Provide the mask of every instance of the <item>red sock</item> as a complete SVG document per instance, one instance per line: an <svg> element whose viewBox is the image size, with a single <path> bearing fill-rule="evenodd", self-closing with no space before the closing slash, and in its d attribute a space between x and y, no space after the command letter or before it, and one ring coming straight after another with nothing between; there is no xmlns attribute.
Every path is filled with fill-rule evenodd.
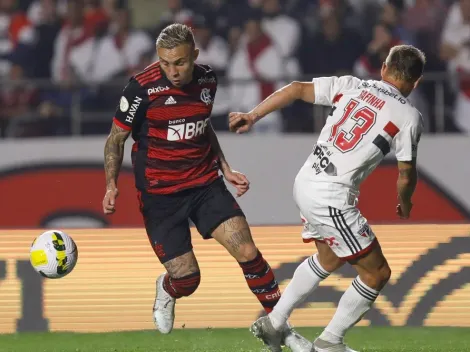
<svg viewBox="0 0 470 352"><path fill-rule="evenodd" d="M239 264L243 271L245 278L250 289L256 296L267 313L269 314L280 299L281 295L278 284L274 276L274 274L269 265L264 259L259 250L257 255L252 261L240 263Z"/></svg>
<svg viewBox="0 0 470 352"><path fill-rule="evenodd" d="M185 296L189 296L194 293L199 285L201 279L200 272L196 272L187 276L175 279L171 277L168 273L164 276L163 286L166 292L172 297L177 299Z"/></svg>

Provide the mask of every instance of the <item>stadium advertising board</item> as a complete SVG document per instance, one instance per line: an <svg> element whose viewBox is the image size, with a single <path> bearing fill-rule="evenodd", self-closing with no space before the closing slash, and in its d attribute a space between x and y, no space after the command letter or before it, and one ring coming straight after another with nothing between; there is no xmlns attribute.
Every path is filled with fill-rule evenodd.
<svg viewBox="0 0 470 352"><path fill-rule="evenodd" d="M78 263L73 272L61 279L44 279L33 270L29 262L29 246L41 230L0 230L0 333L20 331L62 331L91 332L154 329L151 311L155 293L155 279L163 270L153 253L143 229L66 229L76 242L79 252ZM360 325L421 326L470 326L470 225L377 225L373 227L392 268L391 281ZM213 240L204 241L193 231L193 242L202 272L202 282L197 292L192 297L180 299L176 307L176 328L247 327L261 314L260 304L249 290L237 263ZM253 227L253 233L259 247L274 269L283 290L299 263L313 253L313 244L302 244L299 225L273 227ZM291 321L296 326L324 326L332 316L339 299L356 274L346 265L340 272L331 275L307 301L293 313Z"/></svg>
<svg viewBox="0 0 470 352"><path fill-rule="evenodd" d="M1 197L0 228L69 227L140 227L143 223L138 207L130 161L131 142L126 144L125 164L119 182L120 195L115 216L107 217L102 214L101 203L104 187L103 157L104 137L83 137L83 138L15 140L0 143L0 191ZM292 199L292 188L295 175L312 149L316 136L297 135L265 135L238 136L221 134L219 138L228 159L233 168L245 173L251 181L251 190L239 200L252 225L300 225L299 213ZM418 162L420 178L417 190L413 200L414 206L411 221L420 222L445 223L470 222L470 165L467 161L470 148L470 138L460 136L424 136L421 141ZM391 223L398 220L395 214L396 196L395 184L397 175L395 163L391 155L366 181L361 190L359 207L371 223Z"/></svg>

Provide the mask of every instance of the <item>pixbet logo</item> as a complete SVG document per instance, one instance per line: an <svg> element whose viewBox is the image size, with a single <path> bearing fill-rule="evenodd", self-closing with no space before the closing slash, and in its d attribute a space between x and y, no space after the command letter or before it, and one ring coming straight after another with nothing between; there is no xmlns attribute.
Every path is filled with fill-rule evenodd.
<svg viewBox="0 0 470 352"><path fill-rule="evenodd" d="M191 139L200 135L204 134L206 128L209 121L209 118L195 122L185 122L185 119L180 119L174 120L169 122L167 137L167 141L174 141Z"/></svg>
<svg viewBox="0 0 470 352"><path fill-rule="evenodd" d="M159 86L157 87L149 88L148 91L147 90L149 96L155 94L169 90L170 88L167 86L163 87Z"/></svg>

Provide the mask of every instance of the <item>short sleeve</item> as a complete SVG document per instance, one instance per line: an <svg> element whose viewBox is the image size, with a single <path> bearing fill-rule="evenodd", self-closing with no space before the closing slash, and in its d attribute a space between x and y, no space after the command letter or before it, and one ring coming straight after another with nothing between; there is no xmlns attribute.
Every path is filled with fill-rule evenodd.
<svg viewBox="0 0 470 352"><path fill-rule="evenodd" d="M330 77L324 77L314 78L312 81L314 85L315 99L315 104L322 105L332 106L335 97L339 92L356 88L360 85L362 81L360 79L353 76L343 76L339 77L334 76Z"/></svg>
<svg viewBox="0 0 470 352"><path fill-rule="evenodd" d="M417 157L418 146L423 129L423 121L421 115L417 111L417 115L415 116L403 126L403 127L397 134L394 139L393 144L395 151L396 159L399 161L411 161L412 159Z"/></svg>
<svg viewBox="0 0 470 352"><path fill-rule="evenodd" d="M113 119L116 124L122 128L130 131L132 127L134 121L141 119L145 117L145 108L143 103L144 99L142 95L142 90L140 85L135 79L131 78L129 82L126 86L123 91L117 108Z"/></svg>

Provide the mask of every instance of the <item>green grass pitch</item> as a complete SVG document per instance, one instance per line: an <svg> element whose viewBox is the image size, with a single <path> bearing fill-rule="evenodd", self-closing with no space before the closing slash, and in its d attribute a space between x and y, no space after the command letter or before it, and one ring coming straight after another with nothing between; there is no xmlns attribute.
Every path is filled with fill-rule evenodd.
<svg viewBox="0 0 470 352"><path fill-rule="evenodd" d="M171 352L175 351L188 352L232 352L265 351L264 347L261 342L254 338L247 329L184 329L174 331L168 335L162 335L154 331L103 333L99 334L51 333L30 333L6 335L0 335L0 352L154 352ZM371 327L355 328L348 333L346 342L353 348L363 352L371 352L375 351L386 352L461 352L470 351L470 328L431 328L389 327L385 328ZM322 330L311 328L298 328L299 332L309 339L315 338Z"/></svg>

